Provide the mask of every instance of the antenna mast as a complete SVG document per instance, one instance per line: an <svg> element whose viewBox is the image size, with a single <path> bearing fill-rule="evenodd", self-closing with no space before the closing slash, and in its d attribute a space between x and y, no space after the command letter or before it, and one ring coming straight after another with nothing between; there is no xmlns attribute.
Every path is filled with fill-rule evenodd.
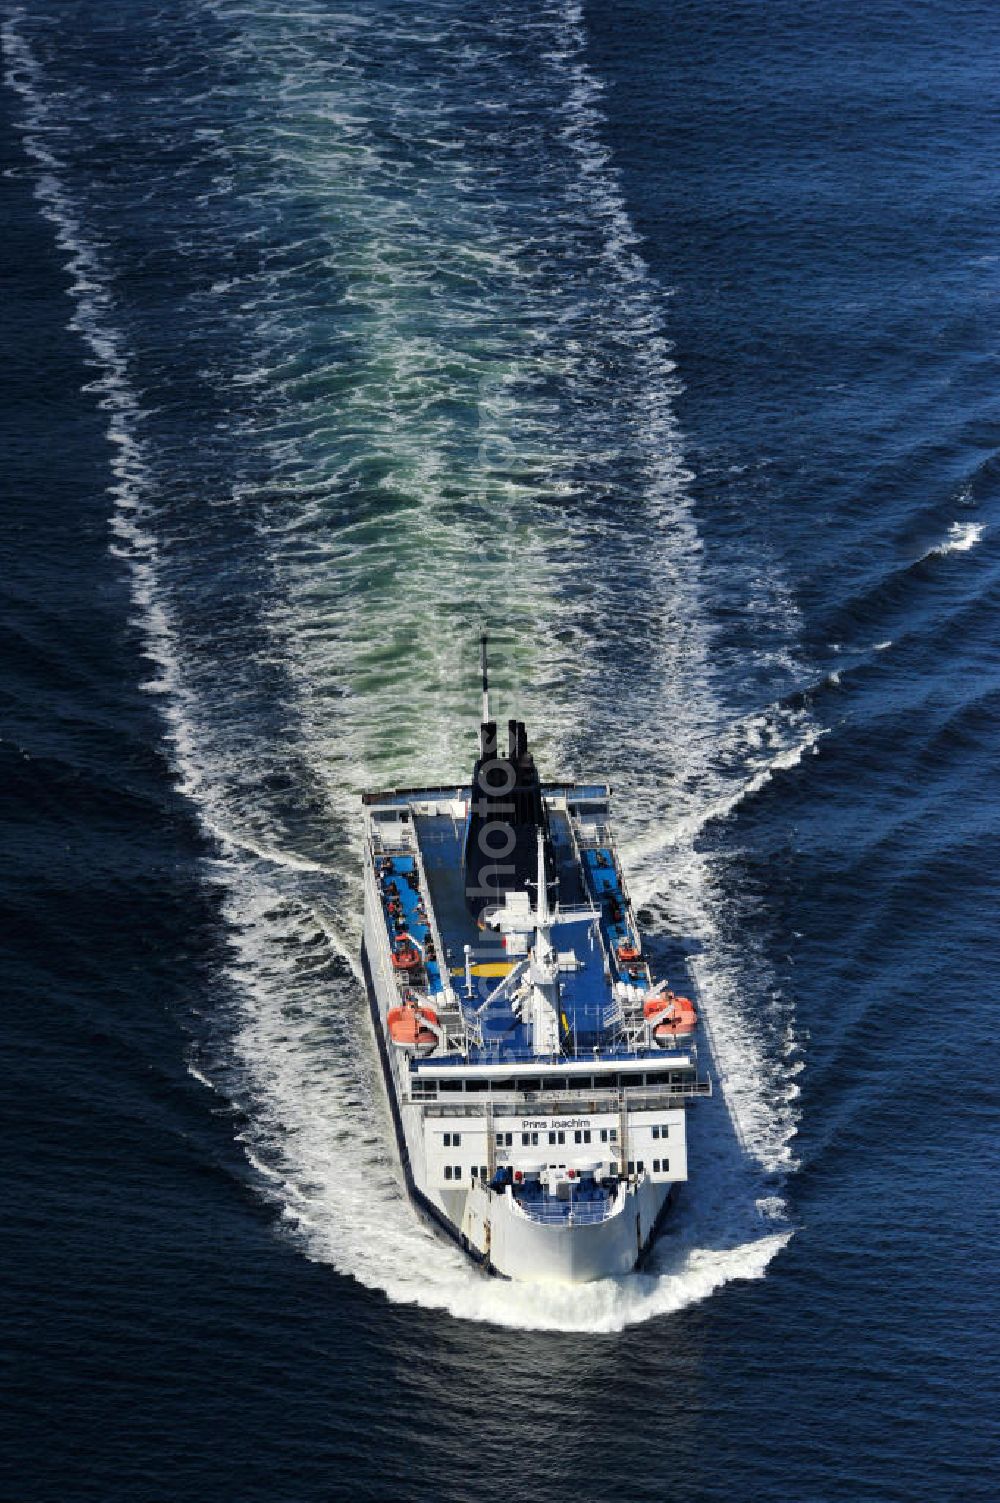
<svg viewBox="0 0 1000 1503"><path fill-rule="evenodd" d="M489 704L487 649L488 637L486 631L482 631L480 638L480 661L482 680L482 720L485 724L490 721Z"/></svg>

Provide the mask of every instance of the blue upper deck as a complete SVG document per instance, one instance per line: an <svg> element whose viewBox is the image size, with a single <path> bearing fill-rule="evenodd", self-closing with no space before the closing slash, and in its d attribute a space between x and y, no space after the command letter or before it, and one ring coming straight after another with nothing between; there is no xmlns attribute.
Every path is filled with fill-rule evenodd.
<svg viewBox="0 0 1000 1503"><path fill-rule="evenodd" d="M419 974L432 1002L440 1000L448 981L476 1039L469 1056L474 1063L534 1059L529 1032L501 987L514 962L497 932L479 927L466 904L463 859L468 803L467 789L452 787L393 791L365 796L379 810L405 809L420 857L387 844L379 875L389 936L410 935L423 955L430 941L430 957ZM619 983L646 988L651 982L644 962L619 958L619 948L639 950L638 934L606 823L608 790L605 785L546 784L544 790L558 881L558 907L564 911L592 908L599 916L596 922L554 923L551 942L565 962L560 968L560 1049L569 1056L596 1050L603 1056L623 1050L621 1002L614 989ZM570 807L584 817L594 810L593 838L582 843L573 828ZM443 954L434 949L431 920L433 914ZM421 863L428 892L423 892L419 869Z"/></svg>

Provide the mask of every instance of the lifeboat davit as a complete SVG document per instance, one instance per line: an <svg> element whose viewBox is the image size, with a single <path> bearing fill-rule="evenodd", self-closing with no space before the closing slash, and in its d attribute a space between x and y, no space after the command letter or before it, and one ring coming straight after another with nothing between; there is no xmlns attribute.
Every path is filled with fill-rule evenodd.
<svg viewBox="0 0 1000 1503"><path fill-rule="evenodd" d="M419 1054L428 1053L436 1047L439 1036L426 1024L438 1025L438 1015L432 1008L425 1006L421 1007L408 1003L388 1010L387 1024L391 1040L397 1047L415 1049Z"/></svg>

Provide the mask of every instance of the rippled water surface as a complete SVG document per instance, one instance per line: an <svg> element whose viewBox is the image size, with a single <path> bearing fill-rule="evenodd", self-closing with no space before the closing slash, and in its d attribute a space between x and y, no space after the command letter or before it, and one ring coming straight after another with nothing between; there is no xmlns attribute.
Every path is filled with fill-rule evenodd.
<svg viewBox="0 0 1000 1503"><path fill-rule="evenodd" d="M996 1462L995 877L1000 273L995 9L985 5L518 4L208 0L196 4L4 2L2 134L6 279L3 665L8 1079L10 1495L18 1500L439 1498L908 1500L992 1497ZM625 864L654 949L681 935L699 991L717 1094L692 1116L691 1180L642 1276L557 1293L486 1280L415 1218L402 1191L359 976L358 791L373 784L462 778L474 754L476 632L485 618L496 634L499 697L528 721L544 772L611 779Z"/></svg>

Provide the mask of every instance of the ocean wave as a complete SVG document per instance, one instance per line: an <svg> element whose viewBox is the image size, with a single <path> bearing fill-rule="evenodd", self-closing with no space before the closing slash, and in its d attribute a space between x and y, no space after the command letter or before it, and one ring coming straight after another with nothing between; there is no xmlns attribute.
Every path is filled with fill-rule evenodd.
<svg viewBox="0 0 1000 1503"><path fill-rule="evenodd" d="M982 540L986 525L981 523L955 521L950 526L945 538L929 550L926 556L946 556L953 553L969 552Z"/></svg>

